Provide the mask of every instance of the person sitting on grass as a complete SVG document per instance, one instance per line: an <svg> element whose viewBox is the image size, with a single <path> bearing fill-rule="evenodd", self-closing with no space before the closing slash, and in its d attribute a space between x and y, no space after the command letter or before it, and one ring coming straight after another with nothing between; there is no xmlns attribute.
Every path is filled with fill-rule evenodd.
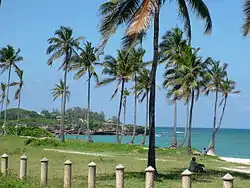
<svg viewBox="0 0 250 188"><path fill-rule="evenodd" d="M205 165L204 164L200 164L196 162L196 158L194 157L192 157L192 161L191 159L190 164L188 170L191 172L201 173L205 171L205 169L204 171Z"/></svg>

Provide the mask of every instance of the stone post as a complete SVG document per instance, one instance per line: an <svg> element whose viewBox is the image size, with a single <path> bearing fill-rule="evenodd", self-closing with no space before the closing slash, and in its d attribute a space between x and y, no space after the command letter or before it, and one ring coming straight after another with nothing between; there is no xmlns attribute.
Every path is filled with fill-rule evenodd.
<svg viewBox="0 0 250 188"><path fill-rule="evenodd" d="M71 188L72 178L72 162L70 160L66 160L64 164L64 188Z"/></svg>
<svg viewBox="0 0 250 188"><path fill-rule="evenodd" d="M146 175L146 183L145 187L148 188L154 188L154 175L155 169L153 167L149 166L149 167L145 169Z"/></svg>
<svg viewBox="0 0 250 188"><path fill-rule="evenodd" d="M48 185L48 164L49 160L45 157L40 160L41 164L41 186L43 187L47 187Z"/></svg>
<svg viewBox="0 0 250 188"><path fill-rule="evenodd" d="M116 188L124 188L124 171L125 167L122 165L120 164L116 166Z"/></svg>
<svg viewBox="0 0 250 188"><path fill-rule="evenodd" d="M187 169L181 174L182 178L182 188L191 188L192 186L191 181L191 177L192 173Z"/></svg>
<svg viewBox="0 0 250 188"><path fill-rule="evenodd" d="M28 156L24 155L20 157L20 179L22 180L26 178L27 176L27 157Z"/></svg>
<svg viewBox="0 0 250 188"><path fill-rule="evenodd" d="M88 172L88 188L95 188L96 186L96 164L93 162L92 162L88 164L89 169Z"/></svg>
<svg viewBox="0 0 250 188"><path fill-rule="evenodd" d="M5 152L1 157L1 172L5 177L7 175L8 171L8 156Z"/></svg>
<svg viewBox="0 0 250 188"><path fill-rule="evenodd" d="M233 178L234 180L233 176L228 173L222 178L223 180L223 188L233 188Z"/></svg>

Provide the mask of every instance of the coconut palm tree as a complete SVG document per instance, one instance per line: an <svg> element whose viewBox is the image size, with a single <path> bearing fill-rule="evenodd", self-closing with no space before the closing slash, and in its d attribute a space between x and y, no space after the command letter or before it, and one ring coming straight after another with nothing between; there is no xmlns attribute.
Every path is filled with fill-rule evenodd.
<svg viewBox="0 0 250 188"><path fill-rule="evenodd" d="M209 147L210 153L214 154L215 156L215 135L217 120L217 116L218 100L220 89L224 79L225 79L227 75L227 71L226 70L228 65L224 63L225 64L221 64L220 61L215 61L211 59L210 60L210 65L207 71L208 71L209 75L210 82L205 86L205 90L207 95L210 93L208 92L214 92L215 94L214 113L213 121L213 125L212 138L211 143Z"/></svg>
<svg viewBox="0 0 250 188"><path fill-rule="evenodd" d="M95 66L97 63L97 59L96 55L97 51L97 48L93 47L91 43L90 42L86 42L84 45L84 49L81 49L81 51L80 55L76 55L72 57L71 64L69 70L71 71L76 70L75 79L79 79L87 73L88 75L88 99L87 118L88 140L89 142L93 142L93 141L90 134L89 121L90 107L91 101L90 96L91 98L91 86L90 88L91 82L91 78L94 77L98 84L98 76L96 72L95 71Z"/></svg>
<svg viewBox="0 0 250 188"><path fill-rule="evenodd" d="M144 49L140 47L141 48L133 48L130 52L131 60L133 64L134 76L134 84L136 87L137 83L137 76L140 72L147 64L148 63L144 63L143 59L145 52L145 50ZM135 135L136 131L136 122L137 116L136 118L137 112L137 100L136 91L134 94L134 117L133 132L132 137L130 143L133 144L134 144Z"/></svg>
<svg viewBox="0 0 250 188"><path fill-rule="evenodd" d="M59 80L61 81L57 84L55 84L55 86L51 91L52 96L53 94L53 101L54 101L59 98L61 98L61 106L63 106L64 98L64 92L65 88L64 90L65 85L62 79ZM66 100L69 101L70 95L69 86L67 86L66 89Z"/></svg>
<svg viewBox="0 0 250 188"><path fill-rule="evenodd" d="M58 58L64 57L63 62L60 68L59 69L63 68L64 72L64 79L63 83L65 84L64 87L65 88L63 98L64 96L61 112L61 116L60 137L62 142L66 141L65 140L64 133L64 119L66 104L66 92L67 78L67 74L69 66L69 62L71 59L72 55L76 54L76 49L79 49L80 41L84 38L82 37L73 38L73 31L71 28L62 26L61 25L60 29L57 29L54 34L56 36L48 39L49 46L47 49L47 55L51 55L47 62L49 66L52 66L55 60L60 59Z"/></svg>
<svg viewBox="0 0 250 188"><path fill-rule="evenodd" d="M244 23L243 26L243 35L245 36L249 35L250 31L250 0L245 0L244 6L244 10L243 10L245 17Z"/></svg>
<svg viewBox="0 0 250 188"><path fill-rule="evenodd" d="M165 62L167 63L166 68L165 79L162 86L168 89L169 85L167 85L168 79L168 75L169 73L171 77L172 72L168 72L168 66L172 68L169 70L178 69L178 62L175 61L179 59L183 50L186 46L186 41L183 37L183 33L181 29L177 27L170 30L165 33L162 38L162 41L159 46L160 46L160 55L161 59L160 61L161 63ZM178 93L175 92L178 91L179 86L178 85L176 86L170 86L172 87L168 92L166 97L170 99L173 98L171 102L172 103L174 104L174 117L173 136L173 140L171 146L176 148L177 146L177 137L176 133L177 125L177 105Z"/></svg>
<svg viewBox="0 0 250 188"><path fill-rule="evenodd" d="M2 114L4 103L6 96L6 89L7 87L5 83L1 83L1 96L0 94L1 98L0 101L1 107L0 116L0 120L2 118ZM8 104L10 102L8 99Z"/></svg>
<svg viewBox="0 0 250 188"><path fill-rule="evenodd" d="M128 25L124 39L130 44L141 38L141 35L145 33L151 24L151 20L153 20L154 29L153 40L154 38L153 47L154 47L153 60L151 72L150 96L149 109L149 120L150 130L149 139L148 162L148 166L152 166L156 170L155 157L155 101L156 73L159 57L158 47L159 33L159 24L160 8L165 1L161 0L130 0L126 1L122 0L116 0L114 1L109 1L103 4L100 8L100 12L102 16L102 22L100 26L100 31L104 38L103 47L107 42L107 41L116 31L119 26L124 24L124 23ZM193 1L189 0L178 0L177 3L179 7L179 14L183 17L185 28L190 39L191 37L191 25L189 13L187 3L190 4L191 9L206 22L205 31L207 33L211 32L212 27L212 23L208 9L205 4L202 0Z"/></svg>
<svg viewBox="0 0 250 188"><path fill-rule="evenodd" d="M207 82L207 74L206 69L208 61L208 59L207 59L203 62L201 57L198 56L198 53L199 49L196 49L196 50L189 46L187 46L183 51L181 56L177 56L178 68L173 67L172 69L167 70L173 74L168 73L168 80L165 86L165 87L178 86L176 89L175 93L180 97L184 99L184 101L188 101L190 98L191 102L189 116L188 139L188 143L187 147L189 154L191 150L191 130L192 126L193 110L195 101L195 97L196 95L196 100L198 99L200 92L201 88L205 86Z"/></svg>
<svg viewBox="0 0 250 188"><path fill-rule="evenodd" d="M115 58L109 55L105 56L104 61L102 64L104 68L103 69L102 73L109 76L109 77L99 82L99 86L105 85L113 82L117 82L117 85L113 94L110 99L113 99L117 93L119 89L120 85L121 85L119 106L117 118L117 123L116 132L117 142L120 143L122 142L122 130L120 133L119 129L120 123L120 119L122 107L122 103L125 85L125 83L129 81L132 78L133 74L133 65L132 65L128 51L122 50L118 50L117 53L118 53L117 58Z"/></svg>
<svg viewBox="0 0 250 188"><path fill-rule="evenodd" d="M137 97L140 97L139 102L140 103L141 103L145 100L146 100L145 105L146 105L145 110L145 120L146 118L144 133L143 138L141 144L142 145L144 145L146 140L147 131L148 123L148 112L149 100L150 78L150 72L148 69L144 68L139 73L137 77L137 83L132 89L135 93Z"/></svg>
<svg viewBox="0 0 250 188"><path fill-rule="evenodd" d="M16 68L16 72L18 76L19 80L18 82L13 82L9 85L12 86L18 86L18 88L15 93L14 98L14 100L18 100L18 109L17 120L17 124L18 124L20 116L20 112L21 98L21 92L24 85L23 76L23 70L17 69Z"/></svg>
<svg viewBox="0 0 250 188"><path fill-rule="evenodd" d="M1 48L0 53L0 66L2 69L2 73L6 71L8 72L7 82L6 95L5 107L4 120L4 125L3 123L4 130L4 134L6 134L6 127L7 113L8 105L9 91L11 75L12 68L17 69L18 69L18 66L15 64L21 61L23 61L23 57L21 56L20 55L21 50L18 48L16 51L12 46L8 45L6 46L8 47Z"/></svg>
<svg viewBox="0 0 250 188"><path fill-rule="evenodd" d="M125 88L123 94L123 102L124 116L124 118L123 116L124 120L123 124L126 125L126 114L127 102L127 98L130 94L130 93L127 88Z"/></svg>

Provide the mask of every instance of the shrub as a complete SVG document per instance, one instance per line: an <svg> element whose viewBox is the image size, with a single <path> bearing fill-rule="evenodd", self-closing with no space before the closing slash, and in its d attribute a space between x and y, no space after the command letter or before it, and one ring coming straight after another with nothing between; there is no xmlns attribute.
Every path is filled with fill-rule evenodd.
<svg viewBox="0 0 250 188"><path fill-rule="evenodd" d="M56 147L64 144L62 143L58 140L53 138L40 139L34 138L30 138L26 140L25 140L24 144L27 146L33 146L37 147L42 146L49 146Z"/></svg>
<svg viewBox="0 0 250 188"><path fill-rule="evenodd" d="M16 131L16 128L12 126L9 126L7 129L8 134L12 135L16 135L16 132L18 136L29 136L38 138L47 137L53 137L53 135L49 132L41 128L37 127L18 127Z"/></svg>

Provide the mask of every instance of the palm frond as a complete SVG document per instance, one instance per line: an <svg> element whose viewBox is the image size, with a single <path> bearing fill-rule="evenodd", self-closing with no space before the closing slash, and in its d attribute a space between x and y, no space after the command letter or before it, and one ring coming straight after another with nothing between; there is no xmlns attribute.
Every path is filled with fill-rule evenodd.
<svg viewBox="0 0 250 188"><path fill-rule="evenodd" d="M244 10L243 10L245 17L244 23L243 26L243 35L245 36L249 35L250 29L250 0L245 0L244 6Z"/></svg>

